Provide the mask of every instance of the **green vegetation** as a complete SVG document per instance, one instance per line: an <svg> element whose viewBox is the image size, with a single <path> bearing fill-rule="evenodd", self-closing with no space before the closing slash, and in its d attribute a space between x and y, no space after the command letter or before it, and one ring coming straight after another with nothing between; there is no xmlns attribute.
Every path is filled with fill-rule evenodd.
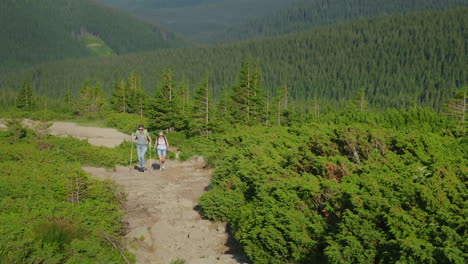
<svg viewBox="0 0 468 264"><path fill-rule="evenodd" d="M85 35L81 37L81 39L86 47L89 49L94 56L110 56L117 55L110 48L103 40L96 36L90 35Z"/></svg>
<svg viewBox="0 0 468 264"><path fill-rule="evenodd" d="M127 77L134 70L141 79L141 86L147 93L154 94L154 88L161 85L161 74L169 64L174 72L174 81L187 83L191 92L208 72L210 79L210 89L215 100L220 100L224 87L230 87L236 82L236 72L249 55L257 59L262 70L263 92L265 96L275 97L285 84L293 101L301 106L310 106L315 99L321 108L342 106L355 96L357 89L365 88L369 105L382 108L421 105L440 109L456 90L466 86L468 78L465 70L466 40L464 29L468 23L467 7L445 11L437 11L356 21L352 23L322 27L309 31L272 39L208 47L176 49L96 59L85 59L46 64L0 77L1 100L12 105L14 98L9 90L15 90L24 80L28 80L36 94L59 98L64 96L68 88L75 97L85 80L100 81L105 92L109 95L117 82Z"/></svg>
<svg viewBox="0 0 468 264"><path fill-rule="evenodd" d="M215 168L209 190L198 201L203 213L208 219L227 221L251 262L255 264L298 263L466 263L468 248L466 226L468 143L466 134L467 76L466 72L468 8L444 10L357 20L351 23L323 26L311 30L275 38L212 46L151 51L126 55L76 59L47 63L19 71L4 73L0 76L0 117L7 117L5 130L0 131L0 259L6 263L114 263L135 262L135 258L118 242L123 229L120 207L125 198L116 183L89 178L79 167L89 165L111 168L117 164L128 165L129 142L113 149L91 146L85 141L47 136L48 120L70 118L115 127L125 133L134 132L136 124L143 123L150 131L167 130L171 145L179 147L181 159L203 154L209 166ZM38 42L36 51L29 40L16 49L15 38L5 38L13 56L29 49L35 57L10 57L0 54L3 64L11 67L55 59L89 56L88 44L108 45L109 49L96 51L95 55L118 54L155 48L151 39L141 42L139 37L153 30L179 45L177 38L151 27L133 35L104 34L112 31L105 22L118 13L110 9L97 15L95 2L65 0L59 9L51 9L52 1L10 1L0 11L0 19L20 14L26 20L18 26L35 25L47 40L62 39L67 50L55 47L57 53L49 53L50 43ZM351 1L344 14L332 6L343 1L313 1L330 6L329 17L338 20L345 16L376 15L373 4L357 12ZM169 2L162 1L136 1L142 6L154 4L190 8L186 0ZM34 132L21 127L19 116L40 120ZM383 8L388 13L414 10L397 1ZM132 30L133 24L119 16L111 27ZM198 7L216 6L233 1L190 1ZM298 28L327 22L308 21L310 9L298 9L307 11ZM462 1L448 1L444 6L428 0L426 8L444 8ZM13 37L17 26L8 24L0 32ZM289 21L277 20L286 25L273 35L291 31ZM60 27L50 27L54 34L39 28L51 22ZM35 41L35 31L27 36ZM172 263L185 263L181 258Z"/></svg>
<svg viewBox="0 0 468 264"><path fill-rule="evenodd" d="M391 109L381 112L370 109L366 101L366 91L362 88L343 111L320 110L305 114L288 103L287 88L270 101L259 92L262 85L258 63L249 58L242 64L237 81L218 104L210 105L209 77L205 77L194 95L187 98L185 85L175 85L171 69L166 69L155 95L141 98L143 116L125 111L121 106L100 113L110 123L132 132L136 123L143 123L152 131L162 130L179 131L169 134L171 142L180 147L182 159L195 154L206 156L209 166L216 167L209 190L198 202L207 218L229 222L236 238L241 244L252 263L309 263L316 261L335 263L465 263L464 202L467 196L466 175L468 146L464 120L460 120L460 108L447 108L454 117L418 107L405 110ZM0 175L25 185L22 179L47 187L37 188L41 195L52 196L47 202L61 204L51 207L64 213L57 215L46 210L48 203L24 208L36 208L42 213L36 217L29 216L30 211L15 215L19 220L6 227L9 241L0 251L7 260L38 262L54 256L54 263L77 263L74 258L100 257L105 262L116 262L125 253L120 250L110 250L108 240L117 238L119 228L115 192L91 195L92 184L108 184L87 179L78 168L79 163L110 167L127 163L129 144L125 143L115 149L93 147L83 141L51 137L33 136L14 119L6 125L11 129L0 134L4 139L0 145L5 168L0 164ZM106 217L109 221L93 225L93 215L83 216L69 208L87 205L88 197L92 197L93 205L99 204L97 195L114 202L115 207L107 207ZM83 86L81 93L89 91L102 103L101 86ZM459 105L467 100L463 90L459 90L451 101ZM34 197L33 201L40 201L33 190L22 190L19 197ZM94 107L84 107L80 115L93 117L96 113ZM31 221L31 229L19 229L17 222ZM41 178L35 179L41 175L63 185L56 187ZM81 244L77 251L86 255L75 254L75 242L94 241ZM138 84L136 75L131 75L129 79ZM22 201L11 197L12 203ZM18 250L30 245L25 252ZM115 100L117 106L125 101ZM114 93L114 97L121 98L121 94ZM17 197L7 191L6 196ZM18 170L11 164L20 164Z"/></svg>
<svg viewBox="0 0 468 264"><path fill-rule="evenodd" d="M468 144L453 121L428 109L414 108L404 111L392 109L380 114L372 111L349 108L342 112L335 112L289 127L239 127L203 140L196 138L187 143L186 147L200 150L216 168L213 177L210 191L201 197L200 204L205 215L211 219L227 221L232 225L236 239L241 243L252 263L311 263L315 261L337 263L462 263L466 261L465 205L467 195L466 176Z"/></svg>
<svg viewBox="0 0 468 264"><path fill-rule="evenodd" d="M114 9L105 7L92 0L64 0L60 1L52 0L35 1L19 0L7 0L2 2L2 7L0 11L0 40L2 44L0 51L0 72L9 71L46 61L93 56L95 54L87 48L80 39L84 35L90 35L98 36L117 54L123 54L133 52L163 48L184 46L184 41L171 32L156 26L140 21Z"/></svg>
<svg viewBox="0 0 468 264"><path fill-rule="evenodd" d="M0 259L5 263L123 263L125 257L134 264L135 258L120 246L119 238L124 227L121 221L122 213L120 209L125 197L120 187L109 181L101 181L90 178L79 166L86 164L109 167L128 162L127 151L122 151L123 146L115 150L107 148L90 146L87 142L74 139L50 137L22 128L17 118L8 122L8 131L0 130L0 211Z"/></svg>
<svg viewBox="0 0 468 264"><path fill-rule="evenodd" d="M98 2L104 3L130 13L137 17L141 18L154 24L161 25L174 31L179 33L185 37L200 43L207 43L211 41L213 32L223 32L226 28L244 23L254 18L269 15L280 9L289 7L295 0L192 0L141 0L137 1L131 0L98 0Z"/></svg>
<svg viewBox="0 0 468 264"><path fill-rule="evenodd" d="M246 24L239 26L235 26L220 34L216 34L211 38L216 41L230 42L265 37L282 35L293 32L297 32L321 25L352 20L357 18L374 17L384 15L396 14L427 10L434 10L468 6L468 0L449 0L445 1L433 0L394 0L390 1L382 0L303 0L294 3L290 8L282 9L277 12L273 15L255 19Z"/></svg>

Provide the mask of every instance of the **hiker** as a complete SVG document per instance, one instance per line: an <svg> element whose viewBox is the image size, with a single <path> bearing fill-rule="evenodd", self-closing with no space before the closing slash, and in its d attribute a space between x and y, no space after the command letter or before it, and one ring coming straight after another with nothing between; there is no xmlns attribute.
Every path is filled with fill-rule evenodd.
<svg viewBox="0 0 468 264"><path fill-rule="evenodd" d="M145 130L144 125L140 124L137 131L131 135L131 140L133 143L133 140L137 139L137 152L140 165L139 169L142 173L145 169L145 155L148 147L148 143L151 147L152 140L150 135L146 129Z"/></svg>
<svg viewBox="0 0 468 264"><path fill-rule="evenodd" d="M165 168L165 159L167 152L168 147L169 149L169 144L166 137L164 135L163 131L160 131L157 139L155 143L155 147L157 150L159 158L159 168L160 170L164 170Z"/></svg>

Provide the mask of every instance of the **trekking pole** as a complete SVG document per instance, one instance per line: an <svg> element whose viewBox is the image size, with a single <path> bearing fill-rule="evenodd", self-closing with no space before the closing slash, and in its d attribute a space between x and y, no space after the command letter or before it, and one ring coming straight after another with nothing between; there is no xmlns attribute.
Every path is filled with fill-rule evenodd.
<svg viewBox="0 0 468 264"><path fill-rule="evenodd" d="M131 172L131 165L133 157L133 144L134 140L132 138L131 143L131 152L129 164L129 172Z"/></svg>
<svg viewBox="0 0 468 264"><path fill-rule="evenodd" d="M151 143L149 145L150 162L150 168L152 169L153 168L152 157L152 150L151 152L152 148Z"/></svg>

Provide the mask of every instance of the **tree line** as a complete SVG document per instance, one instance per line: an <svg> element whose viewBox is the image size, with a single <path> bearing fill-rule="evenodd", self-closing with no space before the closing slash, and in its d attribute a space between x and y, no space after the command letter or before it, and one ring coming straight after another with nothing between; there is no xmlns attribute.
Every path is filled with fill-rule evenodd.
<svg viewBox="0 0 468 264"><path fill-rule="evenodd" d="M24 82L20 91L16 96L16 108L28 111L35 111L39 109L56 111L67 112L76 116L91 118L104 117L111 113L124 115L116 118L128 119L126 115L140 116L140 123L144 123L152 130L181 131L189 135L199 135L208 136L212 133L221 132L237 126L288 126L319 117L331 111L330 107L317 100L312 101L309 105L296 105L291 98L291 92L287 84L282 85L281 90L274 94L265 92L259 61L249 58L242 63L235 83L225 88L218 100L214 100L212 78L207 72L192 93L186 81L176 81L173 69L169 67L162 72L160 83L150 94L143 89L141 76L136 72L131 72L126 79L121 79L114 84L114 89L109 97L106 96L101 83L85 82L76 99L69 93L60 101L34 96L29 82ZM466 87L456 92L444 108L445 112L459 120L464 127L467 99L467 92ZM368 91L362 87L354 96L353 100L348 101L345 107L351 107L357 111L365 111L371 108L368 99ZM125 120L123 125L121 129L129 124Z"/></svg>

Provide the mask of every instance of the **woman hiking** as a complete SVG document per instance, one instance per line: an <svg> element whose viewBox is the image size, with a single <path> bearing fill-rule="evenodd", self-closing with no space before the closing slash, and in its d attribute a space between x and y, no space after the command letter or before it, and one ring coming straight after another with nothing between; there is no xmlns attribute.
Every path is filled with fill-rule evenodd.
<svg viewBox="0 0 468 264"><path fill-rule="evenodd" d="M169 144L167 139L164 135L163 131L160 131L157 139L155 143L155 147L157 150L159 158L159 170L164 170L165 168L165 158L167 154L167 149L169 148Z"/></svg>
<svg viewBox="0 0 468 264"><path fill-rule="evenodd" d="M148 147L148 143L151 147L152 140L150 135L146 129L145 129L143 124L140 124L137 131L131 135L131 141L137 139L137 152L140 166L139 169L142 172L146 171L145 170L145 155Z"/></svg>

